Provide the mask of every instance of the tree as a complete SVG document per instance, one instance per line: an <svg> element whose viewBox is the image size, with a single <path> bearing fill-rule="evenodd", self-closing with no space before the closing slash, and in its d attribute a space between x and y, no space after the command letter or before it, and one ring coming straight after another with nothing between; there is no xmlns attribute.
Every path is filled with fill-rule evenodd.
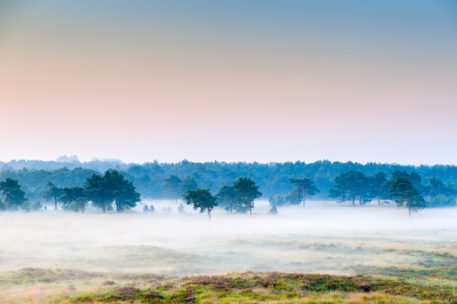
<svg viewBox="0 0 457 304"><path fill-rule="evenodd" d="M399 206L407 205L407 206L410 217L412 212L416 212L421 209L425 207L425 201L419 192L413 185L409 179L405 177L400 177L395 179L392 184L390 188L390 193L391 195Z"/></svg>
<svg viewBox="0 0 457 304"><path fill-rule="evenodd" d="M210 193L208 189L202 189L198 188L194 190L189 190L184 194L184 199L187 204L192 205L195 210L200 209L200 213L207 212L209 219L211 219L211 212L213 208L217 206L217 198Z"/></svg>
<svg viewBox="0 0 457 304"><path fill-rule="evenodd" d="M391 183L401 177L405 178L409 180L413 186L419 190L422 190L422 180L420 176L420 175L413 171L409 173L405 170L401 171L397 170L391 174L391 178L390 179Z"/></svg>
<svg viewBox="0 0 457 304"><path fill-rule="evenodd" d="M135 207L136 203L140 201L140 194L136 190L132 182L127 180L121 173L116 170L107 170L103 176L96 174L94 174L88 178L86 182L85 191L87 198L93 202L96 207L101 208L105 212L112 209L112 203L115 202L117 212L121 212L127 209Z"/></svg>
<svg viewBox="0 0 457 304"><path fill-rule="evenodd" d="M370 180L370 196L378 199L378 205L380 205L381 201L381 199L388 198L389 194L389 190L387 181L386 176L384 172L379 172L374 176L369 178Z"/></svg>
<svg viewBox="0 0 457 304"><path fill-rule="evenodd" d="M58 187L51 182L48 182L48 190L45 194L45 199L49 201L53 199L54 203L55 210L57 210L57 205L59 200L63 193L62 190L62 188Z"/></svg>
<svg viewBox="0 0 457 304"><path fill-rule="evenodd" d="M181 187L182 181L179 177L175 175L171 175L169 178L165 179L165 189L169 194L174 196L177 203L178 197L181 192Z"/></svg>
<svg viewBox="0 0 457 304"><path fill-rule="evenodd" d="M453 206L457 203L455 199L457 193L455 188L452 185L446 184L440 179L436 177L431 177L428 179L429 185L423 187L424 193L428 198L430 206L436 207Z"/></svg>
<svg viewBox="0 0 457 304"><path fill-rule="evenodd" d="M21 188L21 186L18 181L7 177L4 181L0 182L0 189L5 197L3 202L5 209L9 210L13 210L17 209L23 205L27 200L25 196L25 192Z"/></svg>
<svg viewBox="0 0 457 304"><path fill-rule="evenodd" d="M277 215L278 214L278 210L276 206L272 206L270 210L269 209L269 214L273 215Z"/></svg>
<svg viewBox="0 0 457 304"><path fill-rule="evenodd" d="M91 201L95 207L102 209L104 214L107 210L112 210L112 203L114 199L114 194L106 179L102 176L98 174L94 174L87 178L85 186L85 191L87 199Z"/></svg>
<svg viewBox="0 0 457 304"><path fill-rule="evenodd" d="M339 175L335 179L335 183L333 187L329 190L329 197L334 198L338 198L342 201L349 199L354 206L356 198L358 198L360 205L370 200L370 187L369 178L360 171L350 171Z"/></svg>
<svg viewBox="0 0 457 304"><path fill-rule="evenodd" d="M62 194L61 199L64 204L64 208L67 209L73 209L74 211L79 210L79 212L84 213L87 201L85 193L85 189L81 187L65 187L67 188L62 188Z"/></svg>
<svg viewBox="0 0 457 304"><path fill-rule="evenodd" d="M303 204L304 207L305 205L306 196L308 195L310 196L320 192L318 188L314 185L314 182L309 179L305 177L303 178L296 178L290 179L290 182L296 187L298 195L299 194L301 194L301 197Z"/></svg>
<svg viewBox="0 0 457 304"><path fill-rule="evenodd" d="M262 193L258 191L258 187L252 179L243 177L240 177L234 182L233 187L235 188L237 195L237 199L239 203L237 205L238 211L242 211L249 210L250 215L252 216L252 210L254 207L254 200L260 197Z"/></svg>
<svg viewBox="0 0 457 304"><path fill-rule="evenodd" d="M219 191L216 195L216 196L218 200L218 205L226 210L232 214L233 213L234 205L236 201L237 197L237 193L236 189L232 186L224 185Z"/></svg>
<svg viewBox="0 0 457 304"><path fill-rule="evenodd" d="M136 190L132 182L127 180L121 173L116 170L109 170L105 172L104 179L106 179L106 183L109 188L112 192L112 196L115 203L117 212L121 212L127 209L136 207L136 203L140 201L140 194Z"/></svg>

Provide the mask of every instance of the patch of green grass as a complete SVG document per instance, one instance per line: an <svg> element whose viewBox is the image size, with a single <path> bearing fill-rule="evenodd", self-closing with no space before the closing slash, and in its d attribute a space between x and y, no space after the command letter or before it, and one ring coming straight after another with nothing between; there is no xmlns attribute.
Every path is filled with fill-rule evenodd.
<svg viewBox="0 0 457 304"><path fill-rule="evenodd" d="M165 281L157 285L146 288L139 288L126 286L78 296L71 300L72 303L201 303L266 303L270 302L299 303L343 303L350 302L352 298L355 303L359 302L388 303L415 303L421 301L428 303L435 301L439 303L457 303L457 289L449 286L427 286L399 281L375 279L364 276L338 276L311 274L261 273L243 273L226 275L186 277L172 281Z"/></svg>
<svg viewBox="0 0 457 304"><path fill-rule="evenodd" d="M47 283L66 281L73 280L78 280L91 279L104 276L100 273L79 271L75 270L59 269L54 270L37 268L25 268L18 271L0 273L0 284L24 284Z"/></svg>

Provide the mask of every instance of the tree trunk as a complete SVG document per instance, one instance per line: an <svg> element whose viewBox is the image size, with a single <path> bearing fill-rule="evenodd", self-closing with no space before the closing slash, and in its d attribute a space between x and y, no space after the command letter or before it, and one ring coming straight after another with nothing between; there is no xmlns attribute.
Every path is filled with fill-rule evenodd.
<svg viewBox="0 0 457 304"><path fill-rule="evenodd" d="M103 205L103 213L106 213L106 207L104 202Z"/></svg>
<svg viewBox="0 0 457 304"><path fill-rule="evenodd" d="M230 214L234 213L233 212L233 200L231 200L230 203Z"/></svg>
<svg viewBox="0 0 457 304"><path fill-rule="evenodd" d="M55 210L57 210L57 199L58 198L54 197L55 205Z"/></svg>
<svg viewBox="0 0 457 304"><path fill-rule="evenodd" d="M305 189L303 187L302 191L303 197L302 199L303 203L303 207L307 206L306 205L306 201L305 203L306 197Z"/></svg>
<svg viewBox="0 0 457 304"><path fill-rule="evenodd" d="M208 212L208 216L210 222L211 220L211 214L210 210L206 211Z"/></svg>
<svg viewBox="0 0 457 304"><path fill-rule="evenodd" d="M250 216L252 216L252 205L250 204L249 208L250 212Z"/></svg>

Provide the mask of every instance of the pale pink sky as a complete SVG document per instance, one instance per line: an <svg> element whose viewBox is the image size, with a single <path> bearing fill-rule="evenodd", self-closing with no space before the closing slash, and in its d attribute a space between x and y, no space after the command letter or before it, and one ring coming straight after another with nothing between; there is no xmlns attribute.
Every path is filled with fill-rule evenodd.
<svg viewBox="0 0 457 304"><path fill-rule="evenodd" d="M397 7L390 1L374 4L378 10L349 1L347 11L336 10L314 3L307 7L293 1L286 2L279 12L258 2L258 9L243 7L242 2L224 3L227 8L201 1L200 10L160 2L154 7L147 2L137 1L141 8L124 1L103 2L105 6L83 1L25 1L6 3L0 16L0 137L2 144L0 160L20 159L53 159L62 154L76 154L85 161L93 157L117 158L127 161L177 161L185 158L196 161L217 160L275 161L298 160L311 161L320 159L412 163L456 163L457 147L457 42L457 21L445 0L436 6L430 2L412 7ZM314 17L304 22L299 10Z"/></svg>

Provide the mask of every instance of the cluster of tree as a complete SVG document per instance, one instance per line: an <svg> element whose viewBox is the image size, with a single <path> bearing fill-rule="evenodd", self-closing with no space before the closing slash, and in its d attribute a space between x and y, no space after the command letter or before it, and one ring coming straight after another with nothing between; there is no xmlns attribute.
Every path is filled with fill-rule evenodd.
<svg viewBox="0 0 457 304"><path fill-rule="evenodd" d="M164 190L177 201L180 196L181 198L183 194L184 194L189 190L195 190L197 187L197 183L195 179L193 177L189 176L182 179L179 177L175 175L171 175L171 176L165 179L164 182Z"/></svg>
<svg viewBox="0 0 457 304"><path fill-rule="evenodd" d="M184 195L184 199L186 203L193 206L195 210L200 210L201 213L207 213L209 218L211 218L211 211L217 206L219 206L231 213L234 211L241 213L249 212L252 217L252 211L254 207L254 200L262 196L258 189L259 188L251 178L241 177L234 181L231 185L226 185L222 187L216 195L212 195L209 189L196 188L194 189L188 189Z"/></svg>
<svg viewBox="0 0 457 304"><path fill-rule="evenodd" d="M12 179L19 182L29 201L41 200L49 189L48 181L63 188L79 187L84 188L88 178L94 174L99 174L108 168L114 168L128 180L133 182L142 197L156 199L167 198L178 199L189 190L195 190L198 184L199 188L206 189L213 193L240 177L247 177L254 180L265 197L271 197L277 207L283 204L298 204L307 200L311 196L317 199L327 199L329 196L338 200L347 200L363 204L370 200L391 200L390 187L394 176L400 172L407 172L408 177L424 198L428 206L449 206L455 204L455 184L457 184L457 166L404 166L393 164L383 164L371 163L365 164L322 161L311 163L298 162L274 163L263 164L259 163L233 163L217 162L197 163L186 161L175 163L163 163L127 164L117 161L95 161L82 163L72 158L64 159L56 162L34 161L15 161L7 163L0 163L0 180ZM66 201L72 201L71 205L77 206L74 198L79 190L67 190ZM299 187L299 183L307 183L299 180L307 176L313 183L315 189ZM230 198L230 188L224 189ZM418 179L423 182L416 185ZM60 167L67 165L70 169ZM297 181L291 184L291 179Z"/></svg>
<svg viewBox="0 0 457 304"><path fill-rule="evenodd" d="M437 177L429 177L427 185L422 184L422 178L416 172L394 171L388 180L385 173L380 172L373 176L367 176L359 171L350 171L339 175L335 179L335 183L329 192L329 197L337 199L341 202L344 201L352 201L353 206L357 200L361 206L362 205L376 198L379 204L384 200L394 200L398 205L407 207L410 213L425 207L452 206L456 204L457 188L452 184L446 184Z"/></svg>
<svg viewBox="0 0 457 304"><path fill-rule="evenodd" d="M313 181L308 178L305 177L301 178L294 178L290 179L290 183L295 187L286 197L279 195L274 195L269 198L269 202L271 206L270 213L277 214L277 207L287 205L296 205L302 203L304 207L306 203L306 198L314 195L320 193L320 191L315 185Z"/></svg>
<svg viewBox="0 0 457 304"><path fill-rule="evenodd" d="M341 174L336 177L334 186L329 190L329 197L342 201L350 200L354 206L356 199L360 205L364 204L377 197L379 203L381 199L389 197L389 183L386 178L385 173L380 172L373 176L367 176L359 171L349 171L349 172Z"/></svg>
<svg viewBox="0 0 457 304"><path fill-rule="evenodd" d="M248 177L255 180L264 196L280 195L284 196L290 194L295 186L290 183L290 178L300 178L305 176L314 181L315 185L321 192L315 194L314 199L327 199L330 190L333 186L334 180L338 175L351 171L358 171L367 176L373 176L380 172L384 172L388 176L397 171L415 172L425 181L432 177L438 178L445 183L457 183L457 166L404 166L392 164L379 164L375 163L361 164L349 162L344 163L338 162L322 161L310 163L298 162L272 163L265 164L259 163L231 163L217 162L197 163L186 161L175 163L163 163L153 162L140 165L136 164L127 164L117 161L95 161L83 163L77 161L65 162L23 161L8 162L0 165L0 180L11 178L19 181L27 195L32 200L41 199L47 190L47 181L51 182L62 187L83 186L87 178L95 173L102 173L109 169L115 169L119 171L129 180L133 182L142 197L156 199L166 198L175 199L185 193L184 187L172 188L167 179L173 175L183 179L191 178L202 188L208 189L212 192L216 192L222 187L239 177ZM296 193L294 198L290 200L296 200Z"/></svg>
<svg viewBox="0 0 457 304"><path fill-rule="evenodd" d="M116 170L107 170L103 176L95 173L86 178L84 186L58 187L53 182L48 182L48 189L43 198L54 202L54 208L57 210L60 203L64 209L84 212L88 202L92 202L93 206L99 208L104 212L108 210L113 210L113 202L117 212L121 212L127 209L135 207L136 203L140 201L140 195L135 189L133 183L125 178L121 173ZM0 201L0 208L5 210L32 209L36 209L37 205L28 206L28 200L18 181L7 177L4 182L0 182L0 191L2 192L4 199Z"/></svg>
<svg viewBox="0 0 457 304"><path fill-rule="evenodd" d="M88 202L91 201L93 206L99 208L104 212L113 210L113 203L118 213L128 209L135 207L140 200L140 195L136 190L132 182L128 180L117 170L107 170L103 175L93 174L87 178L84 187L76 186L59 188L49 181L49 188L45 196L48 200L53 198L56 210L59 201L63 204L63 208L83 212Z"/></svg>
<svg viewBox="0 0 457 304"><path fill-rule="evenodd" d="M432 177L428 179L428 184L422 185L422 179L416 172L396 171L393 172L388 180L384 172L379 172L372 176L367 176L363 172L351 170L336 176L333 187L329 191L329 197L337 200L337 202L351 201L354 206L357 201L361 206L376 199L379 205L382 200L394 201L400 206L406 206L410 213L426 207L456 206L457 188L454 184L445 183L440 179L436 177ZM312 180L305 178L294 178L289 181L296 187L288 196L275 195L271 196L269 200L271 207L271 213L276 213L278 206L299 204L301 201L305 206L305 198L316 194L320 192Z"/></svg>

